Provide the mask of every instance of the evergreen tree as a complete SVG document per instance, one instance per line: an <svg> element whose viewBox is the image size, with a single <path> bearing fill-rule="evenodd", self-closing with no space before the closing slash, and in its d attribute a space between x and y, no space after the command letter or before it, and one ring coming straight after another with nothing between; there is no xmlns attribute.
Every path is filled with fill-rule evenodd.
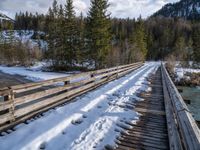
<svg viewBox="0 0 200 150"><path fill-rule="evenodd" d="M86 54L85 49L85 31L84 33L85 25L84 18L82 13L81 13L79 18L78 19L77 29L78 29L77 45L76 60L78 64L82 64L84 60Z"/></svg>
<svg viewBox="0 0 200 150"><path fill-rule="evenodd" d="M148 51L147 54L147 58L151 60L154 59L154 52L155 50L153 48L153 36L152 32L149 32L147 38L147 47Z"/></svg>
<svg viewBox="0 0 200 150"><path fill-rule="evenodd" d="M196 62L200 62L200 25L198 25L194 27L193 30L193 37L192 35L193 39L193 55L194 59Z"/></svg>
<svg viewBox="0 0 200 150"><path fill-rule="evenodd" d="M111 27L110 20L110 16L107 11L108 6L108 1L106 0L91 0L91 5L88 16L87 21L87 26L86 24L87 32L86 38L87 40L87 44L88 50L92 60L93 61L95 62L95 67L97 68L101 68L106 67L106 58L109 52L111 44L111 40L110 27Z"/></svg>
<svg viewBox="0 0 200 150"><path fill-rule="evenodd" d="M50 61L54 67L59 65L59 58L57 57L58 51L58 44L57 46L58 38L58 22L55 20L57 20L58 10L57 2L58 1L54 0L52 7L53 8L49 8L49 12L46 20L48 23L48 33L47 37L48 45L48 51L46 52L46 56Z"/></svg>
<svg viewBox="0 0 200 150"><path fill-rule="evenodd" d="M58 37L57 43L58 47L57 52L57 57L59 61L59 66L61 67L65 67L66 58L65 57L65 33L63 31L65 23L65 19L63 6L61 4L58 11L58 22L57 20L58 25L58 29L57 33Z"/></svg>
<svg viewBox="0 0 200 150"><path fill-rule="evenodd" d="M141 57L140 60L145 60L147 55L147 39L146 41L147 35L146 37L145 30L143 20L140 18L142 17L140 17L137 22L136 24L135 31L132 36L131 38L133 38L129 41L131 41L131 43L135 45L135 50L136 48L138 52L134 52L140 54L140 53L143 55L136 55Z"/></svg>
<svg viewBox="0 0 200 150"><path fill-rule="evenodd" d="M139 19L138 23L136 27L136 41L137 45L141 51L143 55L145 61L147 54L147 41L146 41L147 39L144 26L144 23L142 19Z"/></svg>
<svg viewBox="0 0 200 150"><path fill-rule="evenodd" d="M178 37L177 41L176 39L175 48L175 56L177 60L181 60L184 61L186 59L187 55L185 41L186 40L182 37Z"/></svg>
<svg viewBox="0 0 200 150"><path fill-rule="evenodd" d="M65 56L66 62L68 66L73 66L75 62L76 53L77 49L76 44L77 35L77 31L75 17L75 13L73 5L73 0L68 0L66 1L65 10L65 23L64 28L65 40L64 38L65 44Z"/></svg>

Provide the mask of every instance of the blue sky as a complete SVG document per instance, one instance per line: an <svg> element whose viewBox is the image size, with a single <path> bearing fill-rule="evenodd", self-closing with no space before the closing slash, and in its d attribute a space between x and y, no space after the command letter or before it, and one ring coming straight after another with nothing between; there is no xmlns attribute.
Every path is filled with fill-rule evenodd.
<svg viewBox="0 0 200 150"><path fill-rule="evenodd" d="M133 18L137 17L141 14L143 18L145 18L149 16L153 13L160 9L161 7L167 3L171 3L179 1L180 0L109 0L110 5L109 10L109 12L111 12L113 17L124 18L128 17ZM25 11L27 10L34 13L37 11L41 13L46 13L53 0L0 0L0 11L13 18L15 13L21 11ZM90 6L90 0L74 0L74 4L77 15L81 12L85 14L87 14L88 9ZM64 4L66 0L58 0L59 3Z"/></svg>

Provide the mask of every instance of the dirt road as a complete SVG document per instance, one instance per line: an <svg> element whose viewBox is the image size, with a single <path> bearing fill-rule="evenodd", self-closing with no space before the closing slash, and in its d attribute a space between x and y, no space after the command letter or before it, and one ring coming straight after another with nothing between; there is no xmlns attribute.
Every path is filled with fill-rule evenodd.
<svg viewBox="0 0 200 150"><path fill-rule="evenodd" d="M11 86L21 84L28 83L32 81L26 79L25 77L17 75L12 75L6 74L0 71L0 88Z"/></svg>

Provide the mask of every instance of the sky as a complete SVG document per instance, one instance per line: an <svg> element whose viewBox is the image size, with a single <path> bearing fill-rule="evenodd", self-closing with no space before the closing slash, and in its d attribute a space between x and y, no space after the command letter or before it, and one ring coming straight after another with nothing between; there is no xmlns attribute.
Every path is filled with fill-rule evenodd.
<svg viewBox="0 0 200 150"><path fill-rule="evenodd" d="M128 18L126 17L132 18L136 18L140 16L140 15L144 18L146 18L164 6L165 4L180 1L178 0L108 0L110 4L109 10L107 11L111 12L112 16L112 17L123 18ZM0 0L0 12L1 12L7 15L12 18L14 18L16 12L20 12L20 11L24 12L27 11L35 13L36 12L47 14L48 9L52 4L53 0ZM74 5L77 15L81 14L80 13L81 11L85 15L87 14L88 10L90 7L90 0L74 0ZM65 4L66 0L56 0L61 4Z"/></svg>

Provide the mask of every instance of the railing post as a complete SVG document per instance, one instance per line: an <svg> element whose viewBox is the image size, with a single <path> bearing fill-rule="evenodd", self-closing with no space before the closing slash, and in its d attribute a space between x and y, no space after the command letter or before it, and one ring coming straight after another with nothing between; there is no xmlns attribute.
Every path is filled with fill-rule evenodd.
<svg viewBox="0 0 200 150"><path fill-rule="evenodd" d="M4 101L9 101L11 105L11 106L8 111L11 116L10 122L11 122L15 121L14 110L15 112L14 98L14 93L12 89L11 89L8 95L4 96Z"/></svg>
<svg viewBox="0 0 200 150"><path fill-rule="evenodd" d="M71 82L69 81L65 81L64 84L65 85L69 84Z"/></svg>
<svg viewBox="0 0 200 150"><path fill-rule="evenodd" d="M116 79L120 78L119 77L119 74L118 69L119 71L119 66L117 66L117 70Z"/></svg>

